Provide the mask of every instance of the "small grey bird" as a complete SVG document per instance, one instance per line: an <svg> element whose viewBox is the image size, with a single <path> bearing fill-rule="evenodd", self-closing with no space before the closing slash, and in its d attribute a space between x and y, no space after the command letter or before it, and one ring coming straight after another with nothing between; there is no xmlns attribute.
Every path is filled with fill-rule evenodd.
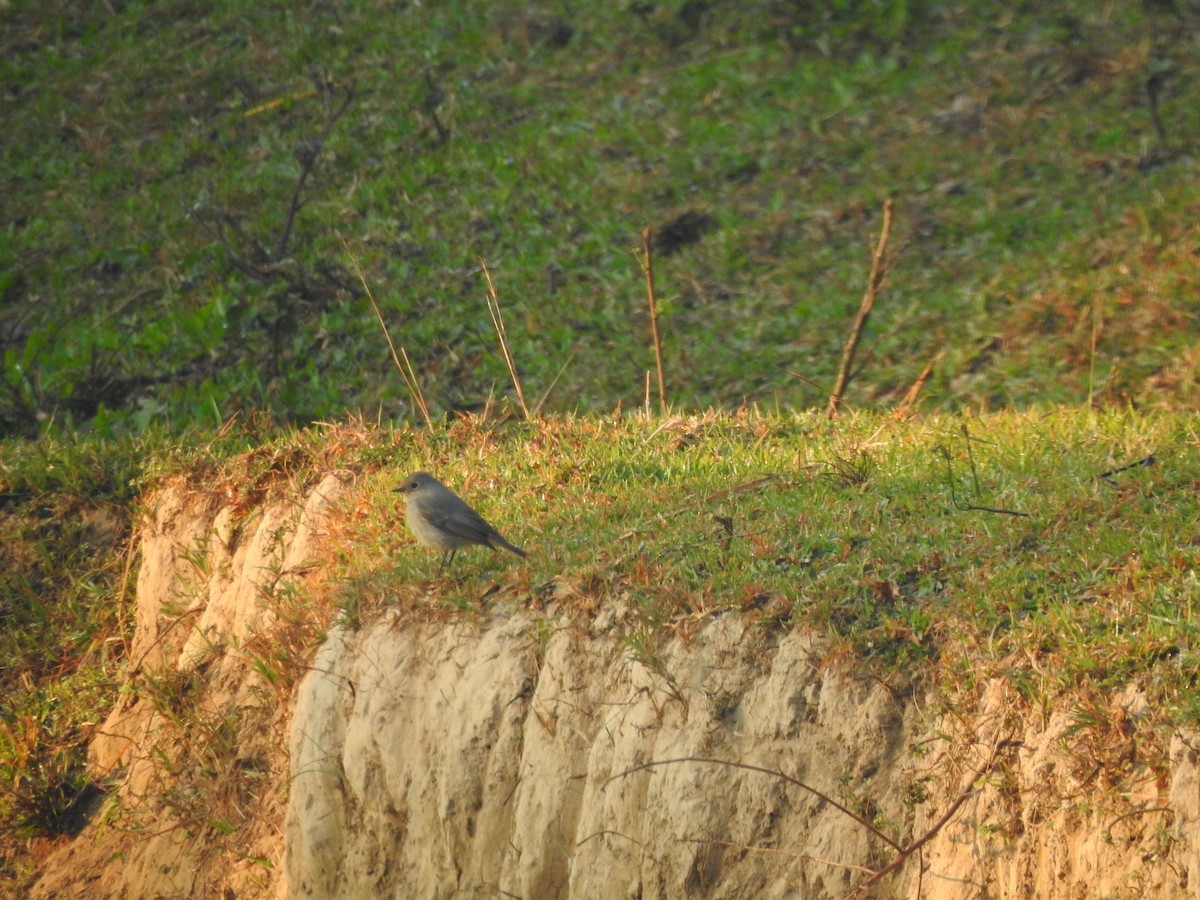
<svg viewBox="0 0 1200 900"><path fill-rule="evenodd" d="M407 478L394 492L403 492L405 499L407 524L419 543L443 552L439 573L449 564L458 549L474 544L483 545L493 549L502 548L522 558L528 556L525 552L508 541L463 500L429 473L420 470Z"/></svg>

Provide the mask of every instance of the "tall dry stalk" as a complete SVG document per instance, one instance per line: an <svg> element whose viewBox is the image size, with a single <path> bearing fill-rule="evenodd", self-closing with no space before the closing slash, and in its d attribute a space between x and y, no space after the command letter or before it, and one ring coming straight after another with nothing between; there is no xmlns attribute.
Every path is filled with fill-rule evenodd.
<svg viewBox="0 0 1200 900"><path fill-rule="evenodd" d="M422 391L410 361L402 345L398 354L380 310L367 283L357 256L351 250L344 237L339 234L338 236L346 252L370 302L387 342L394 364L401 375L416 407L422 415L427 427L432 427L432 420Z"/></svg>
<svg viewBox="0 0 1200 900"><path fill-rule="evenodd" d="M651 228L645 227L642 234L643 250L643 268L646 280L651 332L656 361L660 414L666 415L667 403L662 345L659 329L653 275L653 265L651 245Z"/></svg>
<svg viewBox="0 0 1200 900"><path fill-rule="evenodd" d="M892 221L893 202L891 198L885 201L883 209L883 221L880 237L873 255L871 268L867 286L856 320L845 346L835 386L829 400L827 415L832 418L837 416L848 383L855 354L865 326L888 271L889 263L886 256Z"/></svg>
<svg viewBox="0 0 1200 900"><path fill-rule="evenodd" d="M502 353L509 371L521 409L526 420L531 420L532 416L526 404L521 383L510 350L497 293L486 262L481 257L479 261L487 283L487 298L488 308L501 345Z"/></svg>

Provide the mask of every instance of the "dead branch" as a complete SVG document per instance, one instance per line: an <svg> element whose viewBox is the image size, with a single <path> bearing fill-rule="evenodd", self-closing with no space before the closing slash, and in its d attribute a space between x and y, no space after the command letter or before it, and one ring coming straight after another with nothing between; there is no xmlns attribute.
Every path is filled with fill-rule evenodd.
<svg viewBox="0 0 1200 900"><path fill-rule="evenodd" d="M826 414L831 418L837 417L842 398L849 382L854 357L864 329L878 294L886 278L890 265L886 256L892 221L893 202L890 198L885 201L883 209L883 220L880 237L872 258L872 263L866 290L850 335L845 345L835 387L830 397Z"/></svg>
<svg viewBox="0 0 1200 900"><path fill-rule="evenodd" d="M757 853L778 855L802 861L814 862L836 868L841 868L873 875L873 870L866 867L853 864L841 863L831 860L807 854L775 848L753 846L737 842L713 838L693 838L686 841L690 843L707 844Z"/></svg>
<svg viewBox="0 0 1200 900"><path fill-rule="evenodd" d="M311 291L306 284L303 272L292 271L282 264L287 254L296 218L301 207L304 188L337 121L345 113L355 96L353 84L339 86L326 83L322 87L326 96L327 114L321 131L316 137L301 141L294 151L300 170L293 188L287 212L274 250L269 249L264 243L244 229L231 212L225 209L199 210L194 213L195 220L217 243L221 244L231 265L245 276L262 283L268 283L281 276L293 294L303 297L309 296ZM340 86L343 92L340 104L331 105L331 91Z"/></svg>
<svg viewBox="0 0 1200 900"><path fill-rule="evenodd" d="M902 847L873 824L823 792L807 784L780 771L745 763L704 757L684 757L665 760L651 761L625 770L607 779L602 789L613 781L646 769L667 765L690 762L731 767L765 774L778 778L807 791L835 808L858 823L895 850L902 851Z"/></svg>
<svg viewBox="0 0 1200 900"><path fill-rule="evenodd" d="M870 822L821 791L780 771L745 763L702 757L685 757L647 762L627 769L612 776L603 783L602 791L613 781L641 771L660 766L689 762L738 768L772 776L804 789L852 819L896 851L896 855L886 866L874 872L847 896L851 898L857 897L888 875L900 869L914 854L918 854L953 818L964 803L979 791L978 782L994 769L1003 751L1021 744L1010 735L994 745L988 757L972 774L965 787L934 824L912 843L903 847ZM845 865L822 859L817 861L831 865ZM857 865L844 867L861 869Z"/></svg>
<svg viewBox="0 0 1200 900"><path fill-rule="evenodd" d="M300 142L295 151L296 158L300 165L300 173L294 188L288 212L280 238L275 258L283 259L286 253L295 218L299 210L302 191L331 132L334 125L347 109L354 98L354 84L345 86L341 103L335 108L329 104L332 85L327 83L323 85L326 96L326 119L321 132L316 138Z"/></svg>
<svg viewBox="0 0 1200 900"><path fill-rule="evenodd" d="M1007 515L1013 517L1032 518L1031 514L1025 512L1003 508L998 508L966 503L959 500L955 490L955 478L952 465L952 457L949 450L944 446L938 445L937 450L945 460L947 472L947 483L949 490L952 504L956 509L964 511L976 511ZM978 483L976 480L976 493L979 493Z"/></svg>
<svg viewBox="0 0 1200 900"><path fill-rule="evenodd" d="M898 421L902 421L908 417L909 413L932 371L939 356L930 360L894 411L892 416Z"/></svg>
<svg viewBox="0 0 1200 900"><path fill-rule="evenodd" d="M893 860L858 886L847 896L847 900L858 896L888 875L897 870L915 853L919 852L923 846L933 839L954 816L964 803L978 792L977 782L989 773L995 766L1002 750L1021 745L1011 735L1007 738L999 741L993 748L988 758L973 774L966 787L932 827L928 829L922 836L899 852Z"/></svg>
<svg viewBox="0 0 1200 900"><path fill-rule="evenodd" d="M433 427L429 410L417 377L403 345L399 349L398 354L380 310L370 289L357 256L352 252L345 238L339 232L338 236L347 254L372 307L386 339L394 364L401 375L415 405L428 427Z"/></svg>
<svg viewBox="0 0 1200 900"><path fill-rule="evenodd" d="M660 406L660 413L666 415L667 404L662 346L659 328L653 277L653 266L651 242L651 228L647 226L642 232L643 250L643 268L645 273L652 339L655 352Z"/></svg>

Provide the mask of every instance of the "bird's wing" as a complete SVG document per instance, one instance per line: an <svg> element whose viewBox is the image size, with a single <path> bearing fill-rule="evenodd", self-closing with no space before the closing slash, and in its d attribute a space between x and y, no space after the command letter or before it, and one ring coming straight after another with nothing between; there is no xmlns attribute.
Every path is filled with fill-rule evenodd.
<svg viewBox="0 0 1200 900"><path fill-rule="evenodd" d="M473 543L488 544L495 530L480 516L465 505L461 508L453 510L439 518L434 522L443 530Z"/></svg>

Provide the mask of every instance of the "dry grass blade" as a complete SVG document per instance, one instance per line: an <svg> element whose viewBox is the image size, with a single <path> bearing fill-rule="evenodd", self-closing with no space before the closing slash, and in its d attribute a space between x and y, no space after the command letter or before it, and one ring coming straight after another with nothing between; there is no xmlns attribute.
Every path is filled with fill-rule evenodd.
<svg viewBox="0 0 1200 900"><path fill-rule="evenodd" d="M572 350L571 353L555 375L535 405L533 412L535 416L539 414L550 394L570 365L574 360L577 351Z"/></svg>
<svg viewBox="0 0 1200 900"><path fill-rule="evenodd" d="M497 293L486 262L481 257L479 261L487 283L487 300L489 312L500 341L502 352L512 380L519 404L526 420L531 420L532 416L526 404L520 380L510 351Z"/></svg>
<svg viewBox="0 0 1200 900"><path fill-rule="evenodd" d="M353 266L355 272L370 302L387 342L394 363L401 375L416 407L420 412L427 426L432 428L432 422L428 407L410 361L402 345L398 354L380 310L367 283L357 256L351 251L344 237L339 234L338 236Z"/></svg>

